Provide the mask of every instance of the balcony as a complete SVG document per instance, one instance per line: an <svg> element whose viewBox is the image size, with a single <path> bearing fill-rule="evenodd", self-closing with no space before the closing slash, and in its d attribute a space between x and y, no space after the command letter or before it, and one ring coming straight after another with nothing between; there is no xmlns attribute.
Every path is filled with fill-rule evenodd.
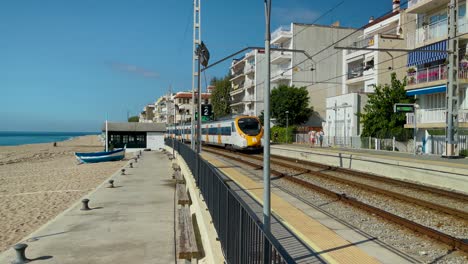
<svg viewBox="0 0 468 264"><path fill-rule="evenodd" d="M357 66L359 67L355 67L348 70L347 76L347 80L358 78L363 76L366 69L362 66Z"/></svg>
<svg viewBox="0 0 468 264"><path fill-rule="evenodd" d="M409 0L408 3L408 7L406 11L408 13L412 13L416 14L425 13L434 9L438 8L442 6L446 6L450 1L451 0Z"/></svg>
<svg viewBox="0 0 468 264"><path fill-rule="evenodd" d="M240 80L244 80L244 78L242 78L246 75L242 72L244 71L240 71L235 73L234 72L234 77L229 80L232 82L238 81Z"/></svg>
<svg viewBox="0 0 468 264"><path fill-rule="evenodd" d="M292 53L290 52L275 51L271 53L271 63L274 64L283 64L287 62L290 62L292 58Z"/></svg>
<svg viewBox="0 0 468 264"><path fill-rule="evenodd" d="M415 48L431 44L442 40L446 38L448 33L448 23L447 19L444 19L420 28L416 28L416 31L408 33L407 38L407 44L409 48ZM463 34L462 29L466 29L466 26L459 28L459 32Z"/></svg>
<svg viewBox="0 0 468 264"><path fill-rule="evenodd" d="M275 71L272 71L271 74L271 82L278 82L284 80L291 80L292 78L292 70L287 68L280 68Z"/></svg>
<svg viewBox="0 0 468 264"><path fill-rule="evenodd" d="M374 45L374 38L373 36L354 42L353 43L350 47L357 48L366 48ZM360 51L358 50L347 50L347 55Z"/></svg>
<svg viewBox="0 0 468 264"><path fill-rule="evenodd" d="M282 43L292 38L292 33L290 29L290 27L282 26L277 29L271 34L271 42L272 44L277 43Z"/></svg>
<svg viewBox="0 0 468 264"><path fill-rule="evenodd" d="M421 109L417 111L417 118L416 122L418 127L422 126L427 127L432 127L429 125L431 124L435 127L444 127L446 122L446 118L447 108L434 108L432 109ZM460 109L458 112L459 119L458 122L461 123L468 123L468 109ZM414 113L406 113L406 125L405 127L409 128L414 126ZM424 124L429 124L428 126Z"/></svg>
<svg viewBox="0 0 468 264"><path fill-rule="evenodd" d="M407 86L415 86L421 84L433 82L443 81L447 80L448 74L446 65L437 65L430 67L426 68L418 69L414 71L409 71L407 74ZM459 79L464 80L468 79L468 69L460 65L459 72Z"/></svg>

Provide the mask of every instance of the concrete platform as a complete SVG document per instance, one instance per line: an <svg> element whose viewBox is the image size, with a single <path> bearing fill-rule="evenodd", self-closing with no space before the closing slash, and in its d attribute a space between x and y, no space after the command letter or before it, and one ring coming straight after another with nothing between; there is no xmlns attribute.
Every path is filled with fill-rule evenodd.
<svg viewBox="0 0 468 264"><path fill-rule="evenodd" d="M406 153L386 151L381 151L357 149L344 149L311 147L307 145L295 144L276 144L271 146L271 154L311 161L334 166L352 169L365 172L374 173L382 176L419 183L452 190L459 192L468 194L468 159L447 159L436 156L422 155L414 155Z"/></svg>
<svg viewBox="0 0 468 264"><path fill-rule="evenodd" d="M159 152L143 152L142 158L135 164L133 169L126 168L127 175L120 175L120 171L113 174L115 189L107 188L107 181L86 197L90 199L91 211L81 211L81 201L75 204L54 219L26 238L22 241L30 246L26 250L27 258L41 260L36 263L72 263L76 264L87 263L175 263L174 230L174 185L171 179L172 170L170 166L170 162L165 155ZM15 257L14 251L10 249L0 254L0 263L10 263Z"/></svg>

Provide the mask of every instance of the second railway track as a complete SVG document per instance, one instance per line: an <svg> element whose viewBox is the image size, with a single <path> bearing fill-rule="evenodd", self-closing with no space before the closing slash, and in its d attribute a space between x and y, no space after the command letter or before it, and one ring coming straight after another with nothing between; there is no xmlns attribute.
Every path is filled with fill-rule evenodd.
<svg viewBox="0 0 468 264"><path fill-rule="evenodd" d="M409 204L414 204L423 207L455 217L460 221L466 225L468 214L465 210L444 205L397 192L374 186L371 184L348 179L327 173L325 171L330 171L352 175L363 178L371 178L375 181L379 177L346 169L336 168L311 162L300 161L300 167L297 160L283 157L271 156L271 162L272 166L285 168L296 171L295 176L306 174L330 180L342 184L351 186L399 200ZM292 173L271 169L271 173L276 176L304 187L318 191L328 196L334 197L346 203L393 222L442 242L453 248L456 248L468 253L468 244L464 239L453 236L424 225L371 205L346 194L347 193L338 192L305 179L291 176ZM263 158L259 155L250 155L239 153L232 154L218 149L209 148L205 150L259 169L263 166L257 163ZM406 188L410 187L419 190L432 193L441 197L448 197L447 199L454 201L459 200L462 205L468 198L467 196L412 183L408 183ZM396 185L406 184L406 182L385 178L381 178L383 182ZM323 169L319 171L312 168L305 168L309 166ZM247 159L254 160L249 162Z"/></svg>

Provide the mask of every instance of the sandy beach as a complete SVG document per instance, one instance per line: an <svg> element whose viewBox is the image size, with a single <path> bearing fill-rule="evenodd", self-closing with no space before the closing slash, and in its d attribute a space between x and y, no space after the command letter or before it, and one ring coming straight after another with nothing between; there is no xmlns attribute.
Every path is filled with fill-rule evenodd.
<svg viewBox="0 0 468 264"><path fill-rule="evenodd" d="M13 245L32 232L53 218L96 187L126 163L126 161L110 162L78 165L74 152L100 151L103 147L97 136L85 136L75 138L71 140L57 143L57 147L53 147L52 143L0 147L0 209L0 252Z"/></svg>

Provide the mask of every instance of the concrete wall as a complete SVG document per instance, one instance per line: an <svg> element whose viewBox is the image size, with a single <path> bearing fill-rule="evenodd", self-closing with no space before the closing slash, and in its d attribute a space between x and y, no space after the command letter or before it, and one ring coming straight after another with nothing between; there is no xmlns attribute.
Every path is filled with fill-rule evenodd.
<svg viewBox="0 0 468 264"><path fill-rule="evenodd" d="M147 144L147 146L146 147L153 150L159 150L160 148L164 148L164 135L163 133L151 132L147 132L146 138Z"/></svg>
<svg viewBox="0 0 468 264"><path fill-rule="evenodd" d="M454 166L450 167L437 165L435 161L433 165L428 162L422 163L418 163L407 161L402 158L387 159L377 157L377 156L335 151L327 151L316 149L301 151L277 147L272 147L271 154L285 156L302 160L307 160L334 166L352 169L375 174L391 178L424 184L454 190L468 194L468 186L465 181L468 176L466 169Z"/></svg>
<svg viewBox="0 0 468 264"><path fill-rule="evenodd" d="M303 54L294 52L292 62L294 67L297 64L293 71L292 83L297 87L306 86L308 90L310 98L310 104L318 114L321 120L312 120L307 124L312 126L316 125L321 126L323 120L325 120L326 105L325 98L335 96L341 94L341 83L343 72L342 61L342 51L331 47L313 57L314 63ZM309 55L313 55L335 42L349 35L346 39L337 44L337 46L348 46L352 44L362 32L358 32L351 34L357 29L314 25L308 25L293 23L292 28L293 36L293 49L305 50ZM316 68L312 72L310 68Z"/></svg>

